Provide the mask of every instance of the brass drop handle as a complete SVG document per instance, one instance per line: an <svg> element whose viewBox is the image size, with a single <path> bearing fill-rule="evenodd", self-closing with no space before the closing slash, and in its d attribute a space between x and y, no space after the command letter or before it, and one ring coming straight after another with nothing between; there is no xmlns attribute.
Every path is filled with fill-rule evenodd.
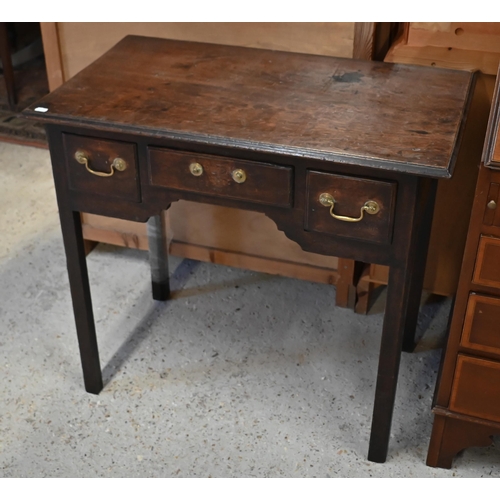
<svg viewBox="0 0 500 500"><path fill-rule="evenodd" d="M204 170L202 165L196 162L194 162L189 165L189 169L192 175L196 176L200 176L203 174Z"/></svg>
<svg viewBox="0 0 500 500"><path fill-rule="evenodd" d="M231 174L234 181L241 184L245 182L247 177L245 171L241 169L236 169Z"/></svg>
<svg viewBox="0 0 500 500"><path fill-rule="evenodd" d="M356 218L334 214L335 201L332 195L328 193L322 193L319 198L320 203L325 206L330 207L330 215L336 219L343 221L350 222L358 222L362 220L365 212L369 214L373 215L379 212L380 208L377 202L370 200L366 202L361 208L360 216Z"/></svg>
<svg viewBox="0 0 500 500"><path fill-rule="evenodd" d="M110 168L110 172L102 172L96 171L91 169L89 165L89 159L85 152L78 150L75 154L75 158L78 163L85 165L85 167L91 174L102 177L110 177L114 174L115 170L119 171L123 171L127 168L127 163L121 158L115 158L111 164Z"/></svg>

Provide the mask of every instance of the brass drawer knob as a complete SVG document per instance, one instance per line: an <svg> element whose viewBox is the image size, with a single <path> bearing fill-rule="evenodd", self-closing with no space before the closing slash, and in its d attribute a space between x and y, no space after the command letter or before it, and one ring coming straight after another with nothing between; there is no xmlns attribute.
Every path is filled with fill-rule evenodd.
<svg viewBox="0 0 500 500"><path fill-rule="evenodd" d="M101 172L91 169L89 165L90 161L87 155L84 151L78 150L75 154L75 158L78 163L85 165L85 167L91 174L102 177L110 177L114 174L115 170L120 171L120 172L126 170L127 164L123 159L118 157L114 159L110 166L110 172Z"/></svg>
<svg viewBox="0 0 500 500"><path fill-rule="evenodd" d="M200 176L203 174L204 170L202 165L196 162L194 162L189 165L189 169L192 175L196 176Z"/></svg>
<svg viewBox="0 0 500 500"><path fill-rule="evenodd" d="M121 158L115 158L112 163L111 166L111 168L121 172L125 170L127 165L125 161Z"/></svg>
<svg viewBox="0 0 500 500"><path fill-rule="evenodd" d="M231 174L234 181L238 183L244 183L246 180L246 174L244 170L240 169L236 169Z"/></svg>
<svg viewBox="0 0 500 500"><path fill-rule="evenodd" d="M376 214L380 211L380 207L377 202L370 200L366 202L361 208L360 216L356 218L334 214L335 201L332 195L328 193L324 193L320 195L319 200L321 204L327 207L330 207L330 215L334 218L342 221L351 222L358 222L362 220L365 212L372 215Z"/></svg>
<svg viewBox="0 0 500 500"><path fill-rule="evenodd" d="M488 208L491 209L496 209L497 205L498 204L494 201L496 200L490 200L488 204L487 205Z"/></svg>

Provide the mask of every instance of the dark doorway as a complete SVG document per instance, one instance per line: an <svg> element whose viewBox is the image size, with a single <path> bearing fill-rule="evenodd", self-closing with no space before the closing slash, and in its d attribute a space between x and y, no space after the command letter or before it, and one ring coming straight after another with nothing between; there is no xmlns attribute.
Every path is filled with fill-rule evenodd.
<svg viewBox="0 0 500 500"><path fill-rule="evenodd" d="M12 23L0 23L0 53L1 57L0 98L0 140L38 146L46 146L45 134L43 127L36 123L21 117L20 112L25 108L45 95L49 92L41 32L39 23Z"/></svg>

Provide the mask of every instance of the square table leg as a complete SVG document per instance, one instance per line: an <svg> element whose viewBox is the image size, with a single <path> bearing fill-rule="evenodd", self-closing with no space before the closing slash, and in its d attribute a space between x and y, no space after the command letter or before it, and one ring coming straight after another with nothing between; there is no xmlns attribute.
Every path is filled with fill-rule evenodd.
<svg viewBox="0 0 500 500"><path fill-rule="evenodd" d="M389 272L389 279L386 310L384 319L377 378L370 440L369 447L368 460L375 462L382 463L386 462L392 419L404 334L405 319L409 306L411 273L410 269L391 268Z"/></svg>
<svg viewBox="0 0 500 500"><path fill-rule="evenodd" d="M406 228L406 244L400 249L402 257L399 263L390 267L388 288L381 343L368 457L370 461L381 463L386 461L402 350L404 346L413 348L416 324L422 292L423 278L430 234L437 184L435 180L421 180L412 215Z"/></svg>
<svg viewBox="0 0 500 500"><path fill-rule="evenodd" d="M89 393L97 394L103 389L103 384L97 342L86 259L80 212L75 212L61 207L59 211L64 244L65 248L69 281L83 372L85 388Z"/></svg>
<svg viewBox="0 0 500 500"><path fill-rule="evenodd" d="M166 224L164 214L150 217L147 223L147 228L149 248L149 254L152 282L152 291L154 300L163 301L168 300L170 293L169 277L168 256L168 246Z"/></svg>

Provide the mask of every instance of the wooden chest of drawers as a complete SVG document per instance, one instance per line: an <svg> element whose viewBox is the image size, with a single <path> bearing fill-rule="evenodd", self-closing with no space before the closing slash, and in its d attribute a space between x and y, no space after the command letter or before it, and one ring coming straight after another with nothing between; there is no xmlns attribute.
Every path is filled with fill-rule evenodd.
<svg viewBox="0 0 500 500"><path fill-rule="evenodd" d="M486 446L492 443L491 436L500 433L500 129L500 80L497 76L493 106L491 111L485 148L479 174L456 300L450 326L449 336L436 392L434 410L434 425L427 460L427 465L450 468L455 455L462 450L474 446Z"/></svg>

